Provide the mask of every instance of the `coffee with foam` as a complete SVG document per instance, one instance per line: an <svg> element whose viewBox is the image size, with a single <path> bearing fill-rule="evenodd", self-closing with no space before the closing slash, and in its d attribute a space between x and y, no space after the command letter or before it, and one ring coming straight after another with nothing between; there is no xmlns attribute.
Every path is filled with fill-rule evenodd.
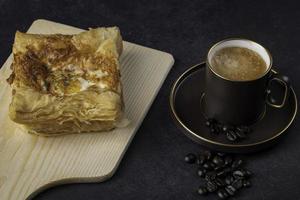
<svg viewBox="0 0 300 200"><path fill-rule="evenodd" d="M225 47L216 51L211 58L210 63L212 68L216 73L225 78L230 80L241 81L254 80L258 78L265 73L267 69L267 65L263 58L256 52L250 49L242 47Z"/></svg>

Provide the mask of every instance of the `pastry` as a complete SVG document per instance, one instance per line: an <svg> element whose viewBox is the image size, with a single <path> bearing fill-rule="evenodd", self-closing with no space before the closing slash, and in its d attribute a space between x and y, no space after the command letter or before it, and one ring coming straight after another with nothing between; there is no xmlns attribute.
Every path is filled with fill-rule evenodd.
<svg viewBox="0 0 300 200"><path fill-rule="evenodd" d="M27 34L16 31L15 40L13 46L13 62L11 66L12 73L7 80L12 89L12 99L9 109L9 115L12 120L17 123L22 124L32 133L47 136L75 133L101 131L106 131L115 128L123 117L123 109L122 90L120 76L120 70L119 57L122 51L122 40L119 29L115 27L91 29L76 35L67 35L57 34L49 35Z"/></svg>

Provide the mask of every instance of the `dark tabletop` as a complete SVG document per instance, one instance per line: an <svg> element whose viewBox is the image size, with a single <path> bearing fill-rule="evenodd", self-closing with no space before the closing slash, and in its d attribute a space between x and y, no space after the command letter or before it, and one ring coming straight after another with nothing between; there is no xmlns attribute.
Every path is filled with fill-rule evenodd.
<svg viewBox="0 0 300 200"><path fill-rule="evenodd" d="M191 66L204 60L210 46L223 38L235 36L245 37L259 42L270 50L274 59L274 63L281 73L289 76L292 81L296 94L300 95L300 70L298 62L300 58L300 6L290 1L218 1L214 0L168 1L153 1L148 0L134 1L119 0L97 1L80 0L70 1L63 0L53 1L34 0L30 1L0 0L0 63L4 63L11 51L15 30L26 31L34 20L41 18L59 22L82 28L116 25L120 27L124 40L140 44L171 53L175 59L175 64L172 69L114 176L106 182L90 184L73 184L55 187L38 195L35 200L83 200L151 199L217 199L213 195L204 198L197 196L196 189L200 183L196 175L195 168L186 165L183 161L184 155L189 152L198 152L202 147L192 142L179 131L173 123L169 114L168 97L172 83L184 71ZM284 139L272 149L247 156L247 165L255 174L252 188L243 190L235 199L248 200L300 199L300 151L299 116L295 122Z"/></svg>

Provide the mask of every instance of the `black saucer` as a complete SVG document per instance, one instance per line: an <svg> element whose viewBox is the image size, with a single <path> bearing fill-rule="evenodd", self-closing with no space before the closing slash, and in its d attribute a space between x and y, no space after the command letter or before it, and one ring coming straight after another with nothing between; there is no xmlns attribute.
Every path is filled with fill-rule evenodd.
<svg viewBox="0 0 300 200"><path fill-rule="evenodd" d="M253 130L248 136L247 138L238 142L231 142L227 140L223 134L216 135L212 135L209 130L205 125L205 119L200 104L201 98L204 88L205 62L192 67L182 74L173 85L170 97L170 104L172 117L178 126L183 132L185 134L194 141L214 150L235 153L246 153L258 151L269 147L279 141L279 140L285 131L291 124L294 119L297 112L297 99L294 90L290 88L290 94L285 106L282 108L274 108L268 105L266 107L266 112L263 118L251 126ZM280 90L280 87L276 87L272 90Z"/></svg>

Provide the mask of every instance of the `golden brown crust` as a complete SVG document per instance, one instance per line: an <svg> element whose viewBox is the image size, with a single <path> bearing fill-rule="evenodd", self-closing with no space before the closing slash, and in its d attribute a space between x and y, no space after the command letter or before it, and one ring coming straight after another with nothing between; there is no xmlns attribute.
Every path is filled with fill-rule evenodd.
<svg viewBox="0 0 300 200"><path fill-rule="evenodd" d="M15 78L9 78L11 83L11 84L15 82L15 83L17 87L21 84L37 90L38 91L43 91L42 84L43 81L48 77L49 73L49 72L46 65L39 60L33 52L29 51L24 55L16 54L14 56L14 60L12 66L13 70L13 74L10 76Z"/></svg>
<svg viewBox="0 0 300 200"><path fill-rule="evenodd" d="M22 52L18 51L18 47L14 47L14 60L12 66L13 73L8 80L9 84L15 84L16 86L23 85L36 90L36 91L53 95L67 95L71 92L78 92L80 89L78 78L81 77L96 84L100 83L111 90L118 91L119 81L119 72L117 59L112 55L104 55L95 51L95 49L87 48L77 49L75 45L73 44L71 35L65 35L58 34L54 35L29 35L34 38L39 42L27 44ZM92 76L93 72L99 70L106 75L102 77ZM79 74L74 73L79 70Z"/></svg>

